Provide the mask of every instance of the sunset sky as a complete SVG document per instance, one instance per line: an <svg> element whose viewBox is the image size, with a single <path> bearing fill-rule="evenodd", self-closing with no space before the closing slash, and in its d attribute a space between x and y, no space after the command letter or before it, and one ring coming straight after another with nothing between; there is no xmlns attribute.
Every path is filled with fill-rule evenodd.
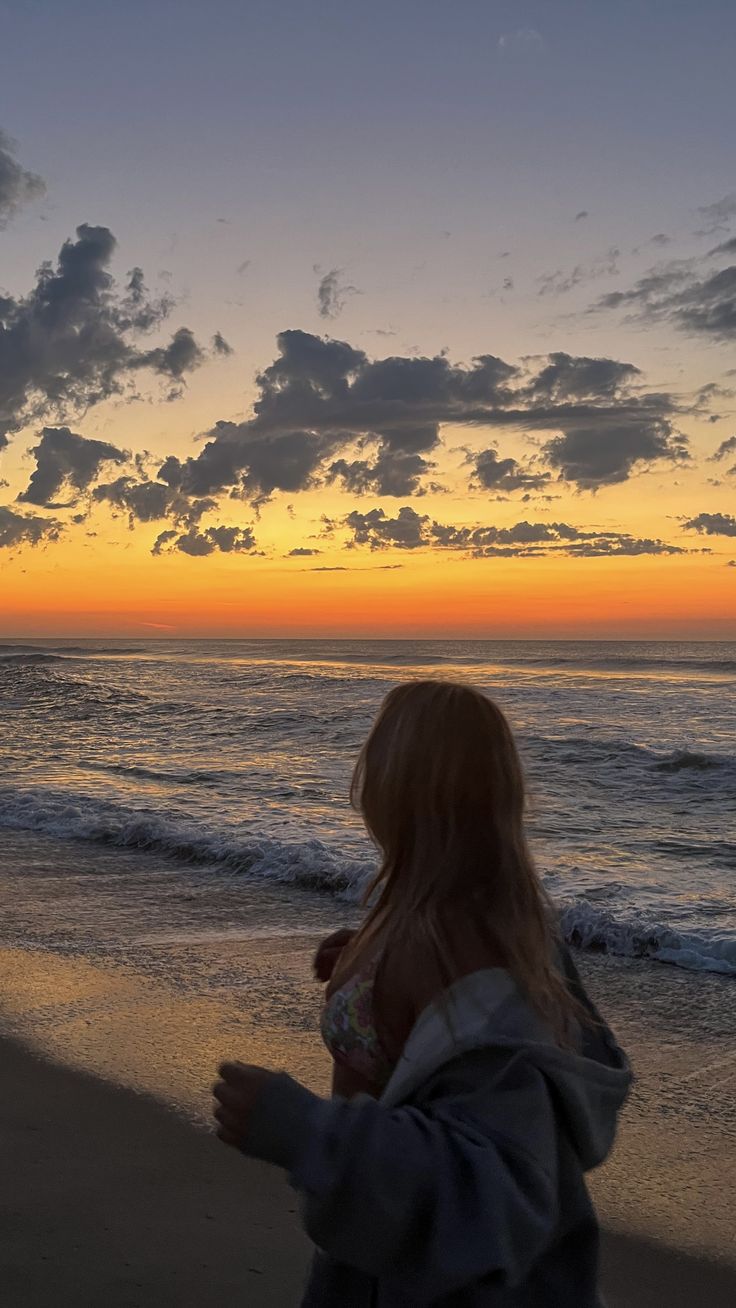
<svg viewBox="0 0 736 1308"><path fill-rule="evenodd" d="M731 0L641 0L496 3L492 0L298 0L128 0L0 0L0 633L7 635L341 635L736 639L736 114L733 90L736 8Z"/></svg>

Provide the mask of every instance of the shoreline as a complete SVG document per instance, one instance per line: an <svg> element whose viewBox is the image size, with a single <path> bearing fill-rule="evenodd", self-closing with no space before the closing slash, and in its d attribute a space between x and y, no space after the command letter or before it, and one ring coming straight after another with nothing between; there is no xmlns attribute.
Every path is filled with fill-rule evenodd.
<svg viewBox="0 0 736 1308"><path fill-rule="evenodd" d="M220 1308L225 1297L253 1308L297 1308L311 1249L299 1226L296 1197L278 1172L221 1147L212 1134L151 1097L49 1061L16 1041L0 1035L5 1091L0 1122L1 1147L6 1164L0 1175L0 1272L4 1308L34 1308L50 1301L67 1308ZM728 1308L736 1295L736 1267L679 1251L663 1243L603 1230L601 1278L608 1308L690 1308L699 1300L714 1308Z"/></svg>

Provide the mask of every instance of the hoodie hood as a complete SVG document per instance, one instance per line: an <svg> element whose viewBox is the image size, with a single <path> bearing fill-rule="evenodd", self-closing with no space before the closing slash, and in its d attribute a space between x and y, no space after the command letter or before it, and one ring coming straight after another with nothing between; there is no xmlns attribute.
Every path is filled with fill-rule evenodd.
<svg viewBox="0 0 736 1308"><path fill-rule="evenodd" d="M615 1135L617 1115L630 1089L632 1074L626 1057L584 992L569 955L563 962L571 988L590 1014L591 1022L578 1027L571 1048L559 1048L551 1031L523 997L509 973L501 969L482 970L459 979L443 994L441 1002L430 1005L417 1020L380 1102L391 1108L408 1100L419 1087L444 1066L467 1052L484 1048L507 1049L532 1062L546 1078L561 1123L573 1145L584 1171L599 1165L610 1151Z"/></svg>

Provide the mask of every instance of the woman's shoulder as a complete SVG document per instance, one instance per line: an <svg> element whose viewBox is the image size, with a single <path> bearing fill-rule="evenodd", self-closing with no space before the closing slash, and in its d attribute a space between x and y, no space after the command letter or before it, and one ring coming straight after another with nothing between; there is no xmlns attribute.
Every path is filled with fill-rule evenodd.
<svg viewBox="0 0 736 1308"><path fill-rule="evenodd" d="M428 929L419 925L387 939L376 974L375 993L376 1011L382 1026L388 1026L395 1036L395 1042L403 1041L422 1012L458 979L473 972L503 965L499 950L469 914L455 909L444 916L439 930Z"/></svg>

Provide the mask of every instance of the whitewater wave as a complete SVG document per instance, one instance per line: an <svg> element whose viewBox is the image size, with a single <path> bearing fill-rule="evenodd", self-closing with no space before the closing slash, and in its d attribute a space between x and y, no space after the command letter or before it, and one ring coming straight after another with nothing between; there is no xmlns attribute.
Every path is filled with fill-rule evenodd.
<svg viewBox="0 0 736 1308"><path fill-rule="evenodd" d="M118 847L155 852L187 864L212 865L223 871L329 893L358 902L365 884L376 868L367 860L341 858L323 842L316 839L289 842L223 828L216 831L146 811L126 809L112 802L80 796L72 798L50 791L21 792L0 789L0 827L40 832L63 839L79 839Z"/></svg>
<svg viewBox="0 0 736 1308"><path fill-rule="evenodd" d="M690 970L736 975L736 935L710 935L706 932L680 932L651 920L633 915L618 917L584 899L561 902L561 923L564 936L568 943L585 950L609 953L625 957L649 959L674 965Z"/></svg>
<svg viewBox="0 0 736 1308"><path fill-rule="evenodd" d="M20 792L0 789L0 827L40 832L63 839L76 839L156 853L188 865L208 866L220 872L321 892L352 903L358 903L376 867L371 859L346 858L321 840L287 841L225 828L217 830L83 796L68 797L53 791ZM657 961L691 970L736 975L736 935L702 931L682 932L626 909L617 912L610 907L617 887L608 886L606 895L558 899L563 936L569 943L581 949Z"/></svg>

